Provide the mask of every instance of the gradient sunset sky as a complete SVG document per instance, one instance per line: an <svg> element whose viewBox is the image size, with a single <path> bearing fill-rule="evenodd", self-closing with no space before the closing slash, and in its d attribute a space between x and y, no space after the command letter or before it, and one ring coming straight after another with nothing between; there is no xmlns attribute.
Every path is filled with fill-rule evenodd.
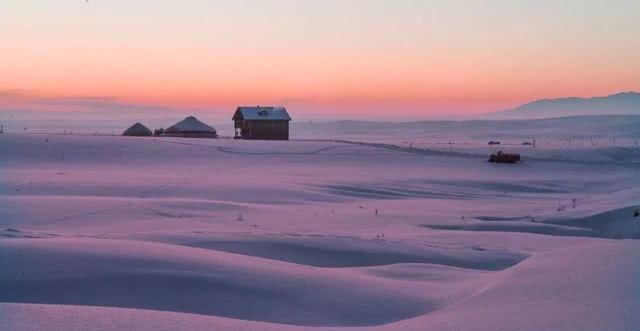
<svg viewBox="0 0 640 331"><path fill-rule="evenodd" d="M478 113L508 108L537 98L605 95L622 91L640 90L640 1L613 1L575 0L571 1L339 0L89 0L1 0L0 5L0 109L21 109L26 108L83 110L83 106L103 103L140 104L182 109L207 109L223 112L236 105L277 104L294 108L297 114L345 118L361 116L411 118Z"/></svg>

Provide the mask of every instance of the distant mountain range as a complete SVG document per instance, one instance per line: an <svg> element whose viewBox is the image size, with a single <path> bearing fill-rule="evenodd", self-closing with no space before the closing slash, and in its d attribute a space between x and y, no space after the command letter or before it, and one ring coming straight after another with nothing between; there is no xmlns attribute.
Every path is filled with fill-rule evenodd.
<svg viewBox="0 0 640 331"><path fill-rule="evenodd" d="M554 99L544 99L531 102L512 109L493 113L487 114L486 118L493 119L535 119L559 117L589 115L640 115L640 93L632 92L625 92L603 97L582 98L574 97Z"/></svg>

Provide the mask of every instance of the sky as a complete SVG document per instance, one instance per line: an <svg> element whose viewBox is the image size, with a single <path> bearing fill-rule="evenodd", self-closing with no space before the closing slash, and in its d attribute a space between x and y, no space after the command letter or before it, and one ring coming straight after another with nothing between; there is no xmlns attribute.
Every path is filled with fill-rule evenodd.
<svg viewBox="0 0 640 331"><path fill-rule="evenodd" d="M320 118L417 119L474 114L505 109L536 99L572 96L597 96L640 89L640 1L550 0L527 1L491 0L305 0L0 0L0 109L68 110L73 111L125 109L129 107L164 112L189 109L229 114L238 105L286 105L297 117Z"/></svg>

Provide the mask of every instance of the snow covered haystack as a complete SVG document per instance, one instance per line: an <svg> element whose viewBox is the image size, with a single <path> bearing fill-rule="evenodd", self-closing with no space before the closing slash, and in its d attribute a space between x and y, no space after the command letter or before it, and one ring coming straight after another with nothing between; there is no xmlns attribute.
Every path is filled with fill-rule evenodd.
<svg viewBox="0 0 640 331"><path fill-rule="evenodd" d="M153 134L151 130L142 124L138 122L133 125L123 132L123 136L152 136Z"/></svg>
<svg viewBox="0 0 640 331"><path fill-rule="evenodd" d="M165 136L174 137L197 138L217 138L217 131L212 127L200 121L193 116L190 116L179 122L165 130Z"/></svg>

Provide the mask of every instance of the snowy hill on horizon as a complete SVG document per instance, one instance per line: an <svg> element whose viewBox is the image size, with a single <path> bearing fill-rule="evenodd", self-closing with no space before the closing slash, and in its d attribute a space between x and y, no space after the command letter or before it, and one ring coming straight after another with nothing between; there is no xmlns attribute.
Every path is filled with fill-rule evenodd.
<svg viewBox="0 0 640 331"><path fill-rule="evenodd" d="M640 138L640 116L622 115L602 115L598 116L578 116L543 119L513 120L481 120L445 121L387 122L355 121L316 122L292 122L292 136L296 139L316 138L367 139L377 137L388 139L394 137L436 139L445 141L450 138L486 139L491 138L502 139L507 138L546 137L552 138L581 137L601 137Z"/></svg>
<svg viewBox="0 0 640 331"><path fill-rule="evenodd" d="M640 115L640 93L634 92L623 92L607 96L587 98L572 97L553 99L543 99L534 101L511 109L488 114L484 117L490 119L535 119L572 116L595 115Z"/></svg>
<svg viewBox="0 0 640 331"><path fill-rule="evenodd" d="M491 138L510 137L551 136L555 137L580 136L608 136L640 138L640 112L635 115L583 115L536 119L504 119L492 118L461 120L432 120L395 122L387 121L355 120L329 120L323 121L293 120L291 124L291 134L293 139L351 139L365 137L457 137L479 137L486 138L489 134ZM81 134L110 134L118 135L137 121L151 128L169 127L190 114L186 112L164 113L160 115L138 114L102 114L98 116L90 112L53 113L33 112L5 112L0 110L0 122L4 127L5 132L56 133L71 132ZM233 136L233 122L214 113L196 113L197 118L216 129L221 136Z"/></svg>

